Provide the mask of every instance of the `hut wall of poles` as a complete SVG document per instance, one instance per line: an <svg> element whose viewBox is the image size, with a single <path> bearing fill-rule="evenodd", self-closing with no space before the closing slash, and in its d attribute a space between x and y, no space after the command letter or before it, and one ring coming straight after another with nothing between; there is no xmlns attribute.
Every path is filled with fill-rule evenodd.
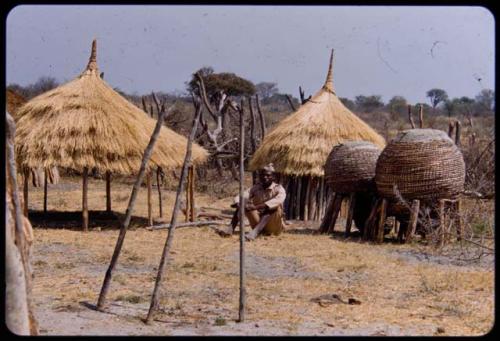
<svg viewBox="0 0 500 341"><path fill-rule="evenodd" d="M285 218L289 220L318 221L324 216L328 199L331 195L331 190L329 186L325 184L324 177L302 176L298 176L284 175L280 174L278 181L282 184L286 191L287 195L284 205L284 210Z"/></svg>

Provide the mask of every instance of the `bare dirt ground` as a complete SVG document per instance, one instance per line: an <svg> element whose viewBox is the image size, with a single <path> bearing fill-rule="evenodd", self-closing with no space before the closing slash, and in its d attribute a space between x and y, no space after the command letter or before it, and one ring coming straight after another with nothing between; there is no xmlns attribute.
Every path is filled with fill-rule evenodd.
<svg viewBox="0 0 500 341"><path fill-rule="evenodd" d="M110 289L107 313L93 310L118 236L118 229L95 219L91 224L91 232L85 233L78 230L78 222L47 222L40 218L32 219L35 229L34 259L34 301L42 335L405 335L481 335L490 331L494 321L494 281L493 260L485 259L480 263L461 262L435 253L431 247L388 243L377 245L361 242L355 234L345 241L339 232L336 236L312 235L318 223L290 222L285 232L277 237L262 237L246 244L247 294L247 322L238 323L239 249L239 235L223 239L210 227L180 228L176 231L173 249L162 292L161 309L151 325L146 325L140 320L146 316L162 249L167 235L167 230L150 231L143 228L147 217L146 192L144 187L139 194L132 227L128 232ZM81 202L81 187L79 179L63 178L61 184L49 186L48 211L79 211ZM125 211L131 189L131 183L121 182L112 185L113 209L118 215ZM91 179L89 193L89 210L105 210L105 183ZM227 210L231 200L197 193L197 205ZM30 211L40 211L43 203L41 188L30 188ZM175 193L164 190L165 221L169 221ZM338 231L342 230L342 221L338 222ZM156 217L158 209L154 205L153 212Z"/></svg>

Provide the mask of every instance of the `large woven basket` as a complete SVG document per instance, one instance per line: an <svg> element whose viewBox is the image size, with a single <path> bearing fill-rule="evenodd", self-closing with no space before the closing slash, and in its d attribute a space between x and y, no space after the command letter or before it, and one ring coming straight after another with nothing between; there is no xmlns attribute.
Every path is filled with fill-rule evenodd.
<svg viewBox="0 0 500 341"><path fill-rule="evenodd" d="M325 180L331 187L334 192L343 193L360 192L375 191L375 186L374 181L376 162L381 152L377 146L369 142L363 141L350 141L335 146L330 153L325 164Z"/></svg>
<svg viewBox="0 0 500 341"><path fill-rule="evenodd" d="M462 154L452 140L442 130L428 129L413 129L400 132L383 150L377 162L375 180L378 192L381 196L397 201L401 199L408 200L416 199L423 200L431 200L441 198L453 199L463 190L465 177L465 165Z"/></svg>

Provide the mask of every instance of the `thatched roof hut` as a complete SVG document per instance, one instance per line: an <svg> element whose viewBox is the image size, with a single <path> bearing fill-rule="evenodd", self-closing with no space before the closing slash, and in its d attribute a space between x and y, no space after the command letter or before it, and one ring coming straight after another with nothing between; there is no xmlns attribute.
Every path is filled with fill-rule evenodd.
<svg viewBox="0 0 500 341"><path fill-rule="evenodd" d="M385 140L366 123L344 106L336 94L333 83L333 49L325 83L322 88L294 113L280 122L265 137L262 143L255 153L250 163L250 169L255 170L266 164L272 162L277 172L283 174L299 176L307 175L312 176L324 176L323 167L331 150L332 146L347 141L369 141L382 148L385 146Z"/></svg>
<svg viewBox="0 0 500 341"><path fill-rule="evenodd" d="M101 78L96 61L96 44L94 40L91 56L87 67L78 77L71 81L34 98L24 105L17 114L18 118L16 138L16 155L21 166L34 167L41 165L45 167L57 166L82 171L84 167L104 172L123 174L132 174L138 171L144 150L148 143L156 122L140 109L121 96ZM167 169L180 167L183 162L187 143L187 139L164 126L161 130L160 136L155 146L149 167L158 166ZM193 164L203 162L207 157L207 152L196 143L193 147Z"/></svg>
<svg viewBox="0 0 500 341"><path fill-rule="evenodd" d="M295 112L277 124L264 138L261 144L252 157L249 167L252 171L272 162L277 172L281 174L284 184L287 188L287 201L285 201L285 214L288 219L316 220L323 215L326 201L328 197L328 189L324 182L324 165L333 146L348 141L368 141L382 148L386 145L384 138L342 104L334 89L333 80L333 49L332 51L326 80L322 88Z"/></svg>

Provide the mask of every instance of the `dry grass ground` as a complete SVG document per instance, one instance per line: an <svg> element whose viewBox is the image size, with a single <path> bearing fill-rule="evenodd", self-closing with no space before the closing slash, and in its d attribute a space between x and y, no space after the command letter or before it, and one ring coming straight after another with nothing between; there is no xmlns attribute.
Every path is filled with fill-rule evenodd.
<svg viewBox="0 0 500 341"><path fill-rule="evenodd" d="M433 250L389 243L378 245L360 242L355 235L347 242L341 237L311 235L318 224L290 222L285 233L277 237L261 237L247 245L247 322L237 324L239 272L238 235L223 239L209 227L177 229L171 260L162 294L161 309L153 325L147 326L140 321L146 316L160 257L167 234L166 230L150 231L133 226L128 233L112 282L108 301L110 305L107 313L98 312L91 309L97 298L118 234L117 229L92 227L88 233L66 228L35 228L34 261L35 276L33 293L42 334L47 335L399 335L481 335L489 331L494 321L494 278L493 265L459 264L438 255L430 255ZM49 186L49 210L76 211L81 207L81 184L78 178L63 178L60 184ZM125 212L133 179L112 184L113 211ZM91 180L89 191L89 210L103 210L105 206L105 185L103 181ZM197 194L197 205L227 209L231 198L217 200L208 194ZM30 189L30 210L42 210L42 188ZM139 194L134 215L145 218L147 214L146 191L144 187ZM361 304L345 304L335 300L312 300L326 294L336 294L344 301L353 298ZM173 205L175 192L164 190L167 218Z"/></svg>

